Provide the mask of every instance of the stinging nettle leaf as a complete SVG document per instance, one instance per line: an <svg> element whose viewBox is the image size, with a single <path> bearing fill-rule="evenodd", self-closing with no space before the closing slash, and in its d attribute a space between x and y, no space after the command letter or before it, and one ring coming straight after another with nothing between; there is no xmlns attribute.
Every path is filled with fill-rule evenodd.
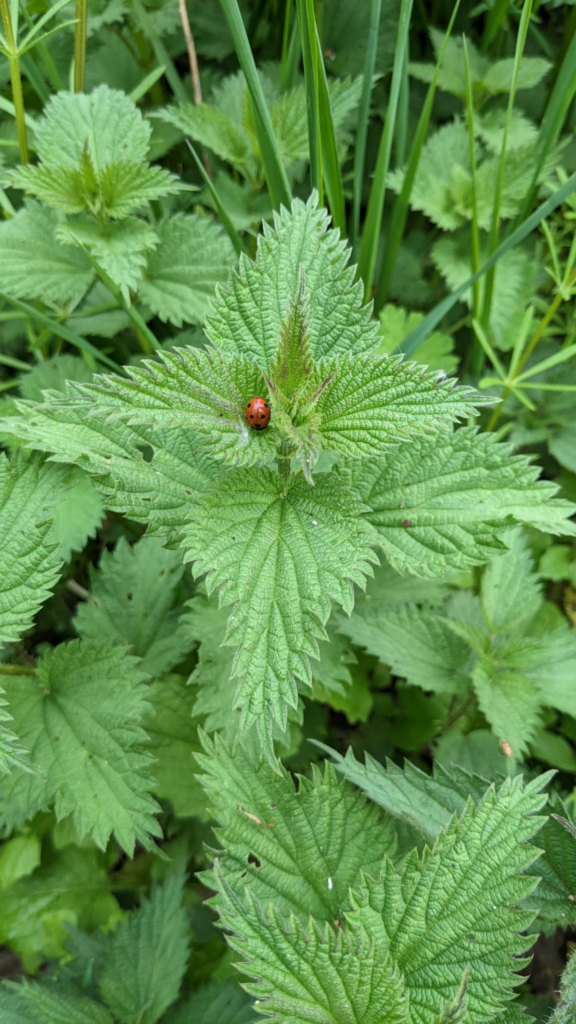
<svg viewBox="0 0 576 1024"><path fill-rule="evenodd" d="M130 369L127 379L114 376L99 377L92 393L92 401L133 423L149 422L161 427L188 426L209 439L211 456L234 465L265 465L276 456L274 420L265 432L254 431L249 427L246 417L246 406L255 395L266 396L266 387L263 376L255 364L241 358L195 348L179 348L162 354L162 361L145 363L145 368Z"/></svg>
<svg viewBox="0 0 576 1024"><path fill-rule="evenodd" d="M224 282L235 259L234 249L222 229L214 222L195 215L178 215L165 220L157 226L159 244L149 258L146 272L139 286L139 297L150 310L164 322L169 322L180 328L183 323L201 324L210 305L216 287Z"/></svg>
<svg viewBox="0 0 576 1024"><path fill-rule="evenodd" d="M112 832L130 856L137 840L149 849L154 845L151 837L163 834L154 815L159 807L149 793L152 783L147 770L152 758L143 750L147 738L140 723L146 709L144 677L135 659L125 655L123 650L106 643L72 641L47 652L40 661L35 675L6 677L6 689L12 708L16 730L44 777L10 776L2 790L2 820L10 827L21 823L54 801L58 820L72 814L79 836L90 834L98 846L104 849Z"/></svg>
<svg viewBox="0 0 576 1024"><path fill-rule="evenodd" d="M332 765L326 764L324 770L314 767L311 780L299 776L297 786L285 770L279 776L264 762L254 763L242 746L233 753L217 734L212 741L203 735L204 754L197 755L197 760L204 772L200 777L219 827L214 831L221 850L218 854L219 873L239 897L248 888L263 905L271 901L282 914L297 913L304 925L310 916L331 924L351 908L349 890L360 884L362 871L378 876L386 853L393 853L395 842L394 834L377 809L345 781L338 781ZM213 872L208 870L202 877L209 888L216 888Z"/></svg>
<svg viewBox="0 0 576 1024"><path fill-rule="evenodd" d="M441 431L432 439L418 439L375 462L363 462L356 476L355 487L360 497L372 510L368 517L378 531L378 543L394 567L401 572L442 577L451 571L482 563L503 550L501 534L516 521L532 525L544 531L572 535L576 529L568 517L574 512L571 503L554 497L558 487L551 482L538 479L538 470L526 457L513 455L510 445L496 442L490 433L479 434L467 426L452 433Z"/></svg>
<svg viewBox="0 0 576 1024"><path fill-rule="evenodd" d="M0 642L16 641L31 624L34 614L47 597L58 579L62 558L53 538L53 518L58 504L66 495L66 468L43 463L39 457L17 452L9 463L5 455L0 455Z"/></svg>
<svg viewBox="0 0 576 1024"><path fill-rule="evenodd" d="M378 344L378 326L370 320L371 306L362 306L363 293L362 284L355 280L354 268L348 266L349 252L337 231L328 229L329 218L325 210L318 208L318 197L314 193L307 205L295 199L290 212L284 209L274 217L274 229L264 224L263 233L258 239L256 263L241 256L239 270L232 275L225 290L218 289L211 313L206 317L206 332L213 345L228 352L247 355L265 372L275 357L289 308L297 292L300 275L304 271L309 299L310 353L314 359L351 352L358 353L373 350Z"/></svg>
<svg viewBox="0 0 576 1024"><path fill-rule="evenodd" d="M132 546L121 536L113 552L104 551L97 571L92 569L90 591L85 603L78 603L74 625L79 635L86 640L97 640L103 637L108 641L128 646L130 653L141 659L141 667L144 672L157 676L175 667L194 645L185 621L181 623L182 611L176 599L176 592L184 571L180 553L164 549L161 540L144 538Z"/></svg>
<svg viewBox="0 0 576 1024"><path fill-rule="evenodd" d="M268 743L273 720L286 728L287 705L297 705L296 679L311 683L310 657L318 657L317 640L325 637L324 625L329 616L333 599L350 612L353 602L353 582L362 588L376 558L371 548L375 534L363 517L364 506L354 502L351 492L331 477L322 474L313 490L302 477L293 477L287 486L279 475L266 470L233 471L222 478L217 491L210 492L184 531L185 560L192 561L195 577L205 573L208 594L220 587L220 604L236 604L228 621L225 643L239 647L233 671L239 680L235 704L242 707L243 729L258 721L262 741Z"/></svg>
<svg viewBox="0 0 576 1024"><path fill-rule="evenodd" d="M188 958L188 927L187 916L182 904L185 879L183 869L179 868L167 875L163 885L154 884L150 897L143 899L139 908L131 914L126 924L121 924L111 938L109 949L100 980L100 991L105 1001L120 1024L154 1024L177 998Z"/></svg>

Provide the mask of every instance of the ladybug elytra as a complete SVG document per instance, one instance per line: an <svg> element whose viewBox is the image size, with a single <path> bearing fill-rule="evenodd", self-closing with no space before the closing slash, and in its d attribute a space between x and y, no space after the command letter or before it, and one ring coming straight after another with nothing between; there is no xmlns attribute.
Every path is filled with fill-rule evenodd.
<svg viewBox="0 0 576 1024"><path fill-rule="evenodd" d="M247 405L246 414L246 419L249 426L255 430L263 430L268 426L270 419L270 408L268 403L261 397L253 397Z"/></svg>

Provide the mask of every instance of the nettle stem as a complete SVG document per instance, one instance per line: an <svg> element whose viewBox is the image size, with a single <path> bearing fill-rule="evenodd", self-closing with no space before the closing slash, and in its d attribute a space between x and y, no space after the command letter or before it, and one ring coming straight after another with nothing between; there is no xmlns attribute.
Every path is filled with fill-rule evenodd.
<svg viewBox="0 0 576 1024"><path fill-rule="evenodd" d="M0 663L0 675L27 676L35 675L37 669L27 666L21 666L17 665Z"/></svg>
<svg viewBox="0 0 576 1024"><path fill-rule="evenodd" d="M0 12L6 41L9 54L8 58L12 92L17 130L20 160L21 164L27 164L29 159L23 95L19 61L10 12L9 0L0 0Z"/></svg>
<svg viewBox="0 0 576 1024"><path fill-rule="evenodd" d="M75 35L74 58L74 93L84 92L85 88L86 66L87 30L88 6L88 0L76 0L76 16Z"/></svg>

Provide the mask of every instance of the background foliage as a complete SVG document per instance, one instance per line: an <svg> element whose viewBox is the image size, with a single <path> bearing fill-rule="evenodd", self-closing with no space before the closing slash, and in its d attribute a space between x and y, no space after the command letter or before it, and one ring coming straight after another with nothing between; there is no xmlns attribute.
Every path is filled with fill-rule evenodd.
<svg viewBox="0 0 576 1024"><path fill-rule="evenodd" d="M0 1009L3 1021L90 1024L249 1024L267 1013L274 1021L379 1024L571 1022L576 1018L576 810L576 545L572 515L576 498L576 169L575 165L576 7L560 2L414 3L408 0L191 0L0 0L0 781ZM271 426L257 434L245 425L245 403L261 393L272 406Z"/></svg>

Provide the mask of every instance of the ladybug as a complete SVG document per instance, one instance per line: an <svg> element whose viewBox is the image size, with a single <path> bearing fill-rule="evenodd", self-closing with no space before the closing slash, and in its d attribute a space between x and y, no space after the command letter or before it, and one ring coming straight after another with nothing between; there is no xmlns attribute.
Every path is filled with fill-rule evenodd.
<svg viewBox="0 0 576 1024"><path fill-rule="evenodd" d="M249 426L255 430L263 430L268 426L270 419L270 408L267 402L262 397L253 397L247 405L246 414L246 419Z"/></svg>

